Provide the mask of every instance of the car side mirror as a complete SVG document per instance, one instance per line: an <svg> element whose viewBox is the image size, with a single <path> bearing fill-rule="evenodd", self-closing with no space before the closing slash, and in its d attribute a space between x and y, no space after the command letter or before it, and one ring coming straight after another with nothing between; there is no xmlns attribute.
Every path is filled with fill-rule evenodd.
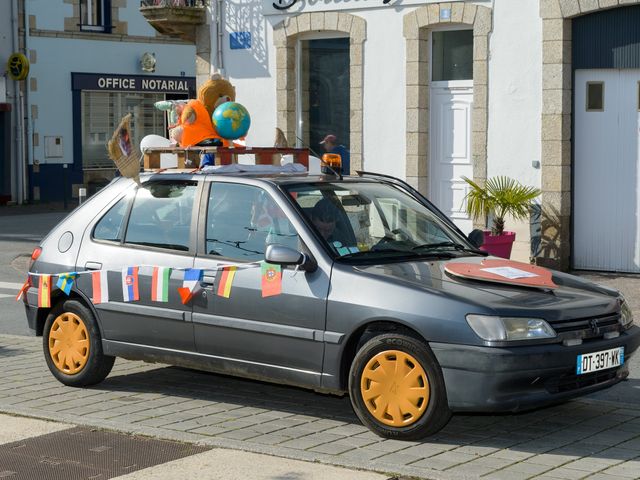
<svg viewBox="0 0 640 480"><path fill-rule="evenodd" d="M467 238L472 245L477 248L481 247L484 243L484 233L482 230L478 229L474 229L474 230L470 232Z"/></svg>
<svg viewBox="0 0 640 480"><path fill-rule="evenodd" d="M269 263L283 266L294 265L300 266L303 271L314 272L317 268L317 264L312 257L287 246L276 244L269 244L266 249L265 256L265 260Z"/></svg>

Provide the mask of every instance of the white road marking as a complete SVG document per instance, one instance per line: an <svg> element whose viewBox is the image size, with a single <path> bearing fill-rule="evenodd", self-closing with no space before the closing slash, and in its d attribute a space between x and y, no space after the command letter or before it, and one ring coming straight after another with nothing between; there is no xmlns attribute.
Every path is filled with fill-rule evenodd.
<svg viewBox="0 0 640 480"><path fill-rule="evenodd" d="M22 287L23 283L19 283L5 282L0 281L0 289L5 289L18 290Z"/></svg>

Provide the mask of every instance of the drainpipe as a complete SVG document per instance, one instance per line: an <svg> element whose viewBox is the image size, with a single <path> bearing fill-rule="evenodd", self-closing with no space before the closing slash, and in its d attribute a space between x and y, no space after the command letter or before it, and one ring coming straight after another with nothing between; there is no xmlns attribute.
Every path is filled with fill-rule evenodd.
<svg viewBox="0 0 640 480"><path fill-rule="evenodd" d="M223 27L223 0L217 0L216 15L217 42L217 56L216 60L218 72L224 77L223 49L224 32Z"/></svg>
<svg viewBox="0 0 640 480"><path fill-rule="evenodd" d="M24 154L26 161L21 162L23 174L22 178L23 200L25 202L28 198L28 190L27 179L28 165L33 163L33 150L30 146L32 135L29 95L29 84L25 83L23 109L23 113L25 132L25 152ZM25 56L30 57L28 44L29 32L28 14L27 7L28 2L27 0L23 0L23 10L24 8L23 23Z"/></svg>
<svg viewBox="0 0 640 480"><path fill-rule="evenodd" d="M25 161L24 152L24 129L23 98L19 81L13 80L13 115L15 120L14 129L15 152L12 156L14 160L12 168L12 196L18 204L23 204L24 192L23 186L24 184L24 165ZM18 5L18 0L12 0L11 8L12 36L12 47L13 52L17 52L19 48Z"/></svg>

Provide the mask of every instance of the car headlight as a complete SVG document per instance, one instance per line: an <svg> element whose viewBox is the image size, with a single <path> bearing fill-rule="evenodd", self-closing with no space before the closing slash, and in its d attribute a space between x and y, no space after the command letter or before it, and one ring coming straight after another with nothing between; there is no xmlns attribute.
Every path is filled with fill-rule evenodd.
<svg viewBox="0 0 640 480"><path fill-rule="evenodd" d="M621 309L620 322L623 328L629 328L633 324L634 320L633 315L631 309L628 304L622 296L621 301Z"/></svg>
<svg viewBox="0 0 640 480"><path fill-rule="evenodd" d="M512 341L553 338L556 337L556 333L550 325L543 319L520 317L505 317L469 314L466 317L467 322L477 335L481 338L488 341Z"/></svg>

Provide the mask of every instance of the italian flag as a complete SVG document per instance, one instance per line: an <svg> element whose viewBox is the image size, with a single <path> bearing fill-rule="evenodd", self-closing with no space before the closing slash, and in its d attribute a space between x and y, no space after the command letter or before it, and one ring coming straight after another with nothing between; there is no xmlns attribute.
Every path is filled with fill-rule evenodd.
<svg viewBox="0 0 640 480"><path fill-rule="evenodd" d="M172 269L167 267L154 267L152 275L152 291L151 293L152 301L161 302L168 302L169 281Z"/></svg>
<svg viewBox="0 0 640 480"><path fill-rule="evenodd" d="M107 276L108 270L99 270L91 273L92 279L92 293L93 291L92 302L95 304L105 303L109 301L108 284Z"/></svg>

